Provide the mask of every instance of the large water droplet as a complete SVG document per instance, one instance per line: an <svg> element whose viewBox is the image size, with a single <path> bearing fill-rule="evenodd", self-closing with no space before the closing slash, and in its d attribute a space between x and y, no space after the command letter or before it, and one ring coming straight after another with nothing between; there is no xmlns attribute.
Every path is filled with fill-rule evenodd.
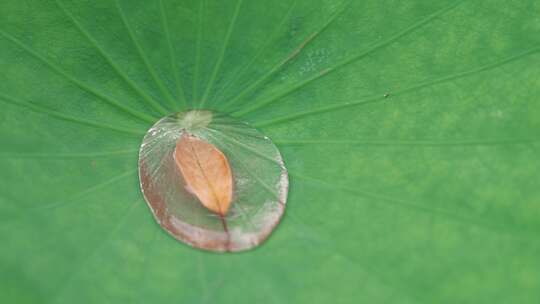
<svg viewBox="0 0 540 304"><path fill-rule="evenodd" d="M147 131L140 149L139 160L139 169L140 183L145 199L160 226L177 239L198 248L215 251L241 251L255 247L267 238L278 223L284 211L288 192L288 175L279 151L269 138L247 124L226 115L209 111L194 110L165 116ZM190 136L210 144L223 153L228 161L232 172L233 186L232 202L227 214L218 214L205 207L190 187L183 174L175 161L175 148L183 136Z"/></svg>

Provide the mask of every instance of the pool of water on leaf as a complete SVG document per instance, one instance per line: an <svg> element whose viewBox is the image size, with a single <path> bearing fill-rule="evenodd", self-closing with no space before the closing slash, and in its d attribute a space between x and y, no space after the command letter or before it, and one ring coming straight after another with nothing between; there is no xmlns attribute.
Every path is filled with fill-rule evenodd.
<svg viewBox="0 0 540 304"><path fill-rule="evenodd" d="M221 113L202 110L193 110L169 115L161 119L148 130L141 145L139 155L139 173L141 190L150 209L159 225L175 238L194 247L212 251L229 252L247 250L259 245L268 237L279 222L285 210L288 188L288 174L279 150L269 138L248 124ZM232 198L229 211L224 215L217 214L204 206L196 195L190 190L182 173L175 161L175 149L180 139L187 134L212 145L224 154L229 163L232 174Z"/></svg>

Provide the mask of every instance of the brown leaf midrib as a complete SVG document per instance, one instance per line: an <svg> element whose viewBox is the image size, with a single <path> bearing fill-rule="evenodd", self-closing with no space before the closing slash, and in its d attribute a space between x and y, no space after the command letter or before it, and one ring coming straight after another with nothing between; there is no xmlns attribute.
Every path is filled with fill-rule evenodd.
<svg viewBox="0 0 540 304"><path fill-rule="evenodd" d="M187 142L192 152L197 165L201 172L205 181L210 189L213 196L218 206L219 212L218 214L221 220L223 227L224 231L229 235L228 228L224 215L225 215L222 209L221 202L212 184L209 180L209 179L206 175L197 153L190 139L188 138Z"/></svg>

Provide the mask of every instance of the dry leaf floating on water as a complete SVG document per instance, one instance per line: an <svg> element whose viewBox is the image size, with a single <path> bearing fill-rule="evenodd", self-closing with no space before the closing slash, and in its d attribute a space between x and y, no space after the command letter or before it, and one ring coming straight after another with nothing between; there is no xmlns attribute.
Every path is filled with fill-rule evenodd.
<svg viewBox="0 0 540 304"><path fill-rule="evenodd" d="M204 206L213 212L221 216L226 215L231 204L233 187L233 180L230 165L225 155L217 148L213 145L192 135L184 134L178 141L176 147L174 156L176 164L183 176L185 184L189 191L195 195Z"/></svg>

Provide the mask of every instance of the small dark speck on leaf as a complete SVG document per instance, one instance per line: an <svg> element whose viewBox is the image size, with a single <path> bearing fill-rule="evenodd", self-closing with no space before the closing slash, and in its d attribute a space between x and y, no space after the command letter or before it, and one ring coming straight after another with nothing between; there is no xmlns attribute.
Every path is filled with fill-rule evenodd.
<svg viewBox="0 0 540 304"><path fill-rule="evenodd" d="M382 96L385 98L388 98L390 95L390 93L386 93Z"/></svg>

